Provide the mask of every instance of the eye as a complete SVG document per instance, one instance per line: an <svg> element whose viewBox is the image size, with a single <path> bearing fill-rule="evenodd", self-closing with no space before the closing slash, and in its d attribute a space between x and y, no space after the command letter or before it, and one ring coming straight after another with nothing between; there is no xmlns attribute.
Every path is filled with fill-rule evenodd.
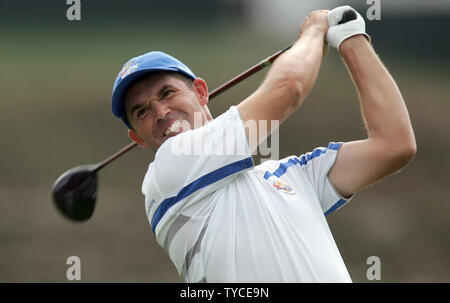
<svg viewBox="0 0 450 303"><path fill-rule="evenodd" d="M138 110L137 113L137 117L138 119L142 117L148 110L147 108L142 108Z"/></svg>
<svg viewBox="0 0 450 303"><path fill-rule="evenodd" d="M162 99L164 99L168 97L173 93L176 92L172 89L167 89L164 93L163 92Z"/></svg>

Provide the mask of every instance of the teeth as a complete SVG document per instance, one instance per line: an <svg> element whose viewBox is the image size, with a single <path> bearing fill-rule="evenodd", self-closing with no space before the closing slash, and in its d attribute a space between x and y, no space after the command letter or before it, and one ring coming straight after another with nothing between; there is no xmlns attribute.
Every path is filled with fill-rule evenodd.
<svg viewBox="0 0 450 303"><path fill-rule="evenodd" d="M166 130L164 134L166 135L164 136L167 136L173 132L174 132L178 131L181 125L181 122L179 121L174 122L167 130Z"/></svg>

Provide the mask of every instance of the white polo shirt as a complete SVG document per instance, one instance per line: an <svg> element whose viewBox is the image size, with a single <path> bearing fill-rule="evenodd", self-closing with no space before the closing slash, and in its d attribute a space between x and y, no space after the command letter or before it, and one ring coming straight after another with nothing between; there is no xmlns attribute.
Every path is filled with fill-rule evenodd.
<svg viewBox="0 0 450 303"><path fill-rule="evenodd" d="M211 122L195 130L190 130L169 139L158 149L154 161L150 164L142 186L147 215L158 242L168 254L185 282L352 282L350 277L328 226L325 216L349 202L336 192L327 175L334 163L341 143L330 143L326 149L321 147L299 157L293 156L277 161L268 161L254 167L244 128L237 108L232 106L229 110Z"/></svg>

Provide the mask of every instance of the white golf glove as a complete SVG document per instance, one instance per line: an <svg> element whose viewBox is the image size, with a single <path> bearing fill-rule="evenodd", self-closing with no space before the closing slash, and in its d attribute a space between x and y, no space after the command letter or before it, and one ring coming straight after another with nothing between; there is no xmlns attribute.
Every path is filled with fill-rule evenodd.
<svg viewBox="0 0 450 303"><path fill-rule="evenodd" d="M327 17L329 26L326 38L328 44L334 47L338 50L341 43L346 39L359 34L363 34L367 38L370 43L372 38L365 32L365 22L362 16L355 10L347 5L345 6L338 7L328 12ZM349 10L353 10L356 14L357 18L342 24L338 24L342 19L344 12Z"/></svg>

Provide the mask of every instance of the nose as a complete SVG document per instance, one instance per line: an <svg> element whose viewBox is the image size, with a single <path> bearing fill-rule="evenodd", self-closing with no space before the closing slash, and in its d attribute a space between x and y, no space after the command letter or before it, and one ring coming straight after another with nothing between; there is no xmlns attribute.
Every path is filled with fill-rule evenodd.
<svg viewBox="0 0 450 303"><path fill-rule="evenodd" d="M153 104L153 108L155 115L155 119L156 123L160 122L165 119L166 116L170 113L170 109L165 105L158 102L156 102Z"/></svg>

